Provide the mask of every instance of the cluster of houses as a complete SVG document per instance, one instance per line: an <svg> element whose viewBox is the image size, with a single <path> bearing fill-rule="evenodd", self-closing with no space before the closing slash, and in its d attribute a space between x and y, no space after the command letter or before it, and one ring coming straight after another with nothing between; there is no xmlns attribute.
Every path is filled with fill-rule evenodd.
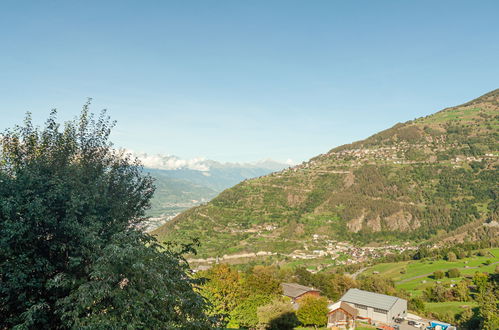
<svg viewBox="0 0 499 330"><path fill-rule="evenodd" d="M446 143L445 139L434 138L426 144L410 144L404 141L398 142L391 146L372 148L362 148L346 149L339 151L332 151L326 154L333 161L349 160L350 165L356 165L360 166L364 163L380 161L392 162L396 164L407 164L418 163L421 161L408 160L405 155L408 149L430 150L433 154L429 154L425 161L436 162L437 158L434 154L440 152L459 147L459 145ZM486 153L485 155L477 156L459 156L450 160L450 162L455 164L466 161L481 161L484 159L498 158L498 155L491 153ZM283 170L282 174L289 171L296 172L302 169L308 169L321 170L315 166L317 162L314 160L303 163L292 168ZM330 168L327 172L331 173L335 173ZM280 176L278 172L272 176Z"/></svg>
<svg viewBox="0 0 499 330"><path fill-rule="evenodd" d="M347 291L338 301L333 303L328 306L327 327L331 329L355 329L358 320L385 329L398 329L398 323L408 316L407 304L407 300L393 296L386 295L353 288ZM289 297L292 301L294 307L298 310L300 299L308 295L320 296L320 290L294 283L282 283L283 295ZM456 329L447 324L447 327L439 327L446 330Z"/></svg>
<svg viewBox="0 0 499 330"><path fill-rule="evenodd" d="M189 263L210 264L217 264L223 261L227 261L245 258L252 258L279 255L296 259L315 259L328 257L335 261L335 265L346 265L359 263L389 255L387 254L400 253L409 250L416 250L417 246L412 246L408 244L402 245L388 245L376 247L358 247L346 242L339 242L332 240L326 240L322 243L315 233L312 238L316 245L323 244L324 248L320 249L316 248L312 250L305 245L306 250L296 250L289 254L285 254L267 251L251 252L241 253L230 255L225 255L217 257L203 258L197 258L188 259Z"/></svg>
<svg viewBox="0 0 499 330"><path fill-rule="evenodd" d="M345 265L358 263L385 256L391 253L400 253L409 250L416 250L417 246L403 245L389 245L377 247L357 247L347 242L338 242L330 240L327 240L324 249L305 250L306 251L296 250L288 256L297 259L314 259L326 256L330 256L332 260L335 260L337 265ZM314 241L317 241L314 236Z"/></svg>

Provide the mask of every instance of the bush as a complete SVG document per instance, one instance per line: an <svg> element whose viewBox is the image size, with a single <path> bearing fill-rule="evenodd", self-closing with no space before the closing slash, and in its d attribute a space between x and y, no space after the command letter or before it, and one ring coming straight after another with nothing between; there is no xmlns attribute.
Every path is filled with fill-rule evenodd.
<svg viewBox="0 0 499 330"><path fill-rule="evenodd" d="M280 297L275 299L270 303L257 308L257 314L259 323L258 326L261 329L277 330L282 329L282 330L291 329L300 324L297 318L292 304L290 300L285 298Z"/></svg>
<svg viewBox="0 0 499 330"><path fill-rule="evenodd" d="M453 252L449 252L447 255L446 259L448 260L446 261L453 262L457 261L457 257L455 253Z"/></svg>
<svg viewBox="0 0 499 330"><path fill-rule="evenodd" d="M433 273L433 275L434 279L438 280L444 278L445 274L443 271L439 270L438 270Z"/></svg>
<svg viewBox="0 0 499 330"><path fill-rule="evenodd" d="M453 268L447 271L447 277L449 278L453 278L460 277L461 274L460 273L459 269L455 268Z"/></svg>
<svg viewBox="0 0 499 330"><path fill-rule="evenodd" d="M413 298L411 298L408 303L408 309L412 311L420 313L424 313L425 311L425 306L424 302L421 298L417 297Z"/></svg>

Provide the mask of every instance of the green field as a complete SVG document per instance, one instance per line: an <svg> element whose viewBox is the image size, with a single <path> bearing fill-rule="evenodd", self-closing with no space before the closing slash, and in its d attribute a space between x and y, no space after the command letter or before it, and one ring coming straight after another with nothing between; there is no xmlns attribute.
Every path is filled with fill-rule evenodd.
<svg viewBox="0 0 499 330"><path fill-rule="evenodd" d="M433 261L429 260L414 260L395 263L386 263L378 264L365 270L362 274L371 274L377 271L382 276L390 278L396 282L405 281L414 277L432 273L437 270L441 270L445 271L454 268L458 268L462 274L473 274L477 271L484 272L493 272L496 265L492 264L488 266L484 264L488 259L493 263L499 262L499 247L485 250L493 255L481 256L475 256L473 257L460 259L455 262L451 262L444 260L437 260ZM428 280L433 280L428 277L424 277L414 281L419 282L423 279ZM413 283L410 281L406 283Z"/></svg>
<svg viewBox="0 0 499 330"><path fill-rule="evenodd" d="M477 302L461 302L453 301L451 302L428 303L426 303L426 307L428 311L439 313L451 312L455 314L457 314L463 311L467 308L473 308L477 306Z"/></svg>
<svg viewBox="0 0 499 330"><path fill-rule="evenodd" d="M365 270L362 274L369 275L378 272L380 276L386 277L392 279L395 283L395 288L405 290L413 296L420 296L425 289L433 285L436 281L432 276L433 272L438 270L447 271L453 268L458 268L461 273L461 277L453 278L449 278L445 277L439 281L444 284L456 283L466 276L471 276L476 272L484 272L493 273L499 264L499 248L485 249L487 256L476 256L460 259L455 262L451 262L444 260L415 260L392 263L388 263L378 264ZM440 303L426 303L427 311L437 313L450 311L456 314L464 310L461 306L468 306L473 307L477 305L473 302L444 302ZM492 263L489 265L484 264L488 261Z"/></svg>

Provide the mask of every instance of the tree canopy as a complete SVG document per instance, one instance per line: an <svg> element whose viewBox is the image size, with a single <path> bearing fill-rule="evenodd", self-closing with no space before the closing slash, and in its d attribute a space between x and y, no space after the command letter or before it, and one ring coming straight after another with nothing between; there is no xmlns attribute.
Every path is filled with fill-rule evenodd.
<svg viewBox="0 0 499 330"><path fill-rule="evenodd" d="M153 179L142 174L141 164L122 151L116 150L108 139L114 124L103 111L98 117L89 112L89 102L84 106L79 118L61 125L57 122L56 111L52 111L43 128L35 127L28 113L23 124L6 131L0 137L0 316L0 328L91 328L109 325L120 328L167 328L184 327L204 329L213 325L204 312L208 303L192 288L202 281L190 277L189 268L181 254L192 246L161 247L153 237L143 232L140 227L154 191Z"/></svg>

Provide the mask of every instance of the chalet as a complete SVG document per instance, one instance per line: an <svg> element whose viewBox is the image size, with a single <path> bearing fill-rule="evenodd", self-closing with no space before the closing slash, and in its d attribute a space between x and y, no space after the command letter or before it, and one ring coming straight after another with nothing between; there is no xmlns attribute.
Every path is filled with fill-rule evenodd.
<svg viewBox="0 0 499 330"><path fill-rule="evenodd" d="M407 300L396 297L357 289L350 289L340 298L340 302L344 302L355 308L358 312L357 318L360 318L375 322L382 322L388 324L393 323L396 318L402 318L406 316L407 312Z"/></svg>
<svg viewBox="0 0 499 330"><path fill-rule="evenodd" d="M328 328L335 327L333 328L354 329L355 327L355 321L358 315L358 311L347 303L339 301L327 307L329 308L327 326Z"/></svg>
<svg viewBox="0 0 499 330"><path fill-rule="evenodd" d="M282 283L281 285L283 293L283 295L288 297L292 299L293 304L297 307L297 303L298 304L300 299L307 295L320 296L320 291L312 287L309 287L301 285L294 283Z"/></svg>

